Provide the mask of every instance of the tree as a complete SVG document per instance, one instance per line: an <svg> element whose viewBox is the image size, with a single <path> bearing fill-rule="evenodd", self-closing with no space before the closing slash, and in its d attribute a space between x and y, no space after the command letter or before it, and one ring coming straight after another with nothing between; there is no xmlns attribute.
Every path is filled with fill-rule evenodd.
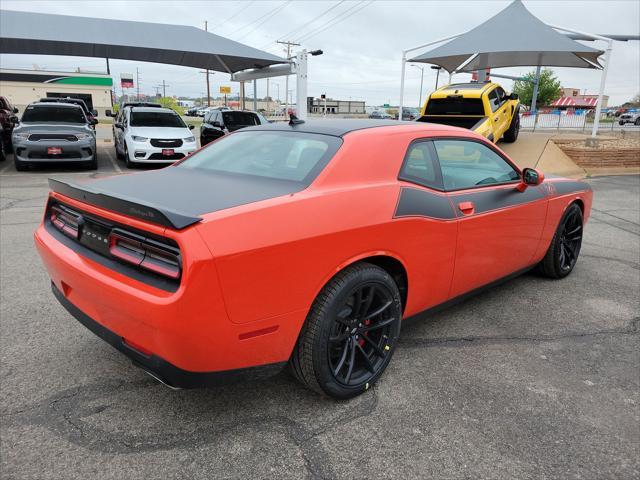
<svg viewBox="0 0 640 480"><path fill-rule="evenodd" d="M160 97L160 98L156 100L165 108L169 108L175 111L180 115L184 115L184 111L183 107L179 106L176 99L172 97Z"/></svg>
<svg viewBox="0 0 640 480"><path fill-rule="evenodd" d="M536 104L536 108L540 106L549 105L562 96L562 91L560 82L557 78L552 70L546 68L541 71L538 90L538 94ZM534 86L533 82L536 77L536 71L531 71L523 76L526 80L519 80L514 83L513 92L519 95L520 100L523 105L531 105Z"/></svg>

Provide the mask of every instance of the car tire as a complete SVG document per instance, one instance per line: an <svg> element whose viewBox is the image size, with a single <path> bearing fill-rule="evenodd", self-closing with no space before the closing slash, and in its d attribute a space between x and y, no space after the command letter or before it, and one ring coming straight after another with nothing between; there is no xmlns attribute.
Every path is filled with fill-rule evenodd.
<svg viewBox="0 0 640 480"><path fill-rule="evenodd" d="M14 161L15 169L18 171L25 171L29 170L29 168L30 164L28 162L24 162L19 160L14 155Z"/></svg>
<svg viewBox="0 0 640 480"><path fill-rule="evenodd" d="M619 123L618 121L619 125L623 126L625 123L624 121L619 121Z"/></svg>
<svg viewBox="0 0 640 480"><path fill-rule="evenodd" d="M86 162L86 168L90 170L97 170L98 166L98 159L97 152L90 161Z"/></svg>
<svg viewBox="0 0 640 480"><path fill-rule="evenodd" d="M504 134L503 141L507 143L512 143L516 141L518 137L520 128L520 122L519 109L516 109L515 113L512 119L512 121L508 129Z"/></svg>
<svg viewBox="0 0 640 480"><path fill-rule="evenodd" d="M538 267L539 272L548 278L559 279L566 277L571 273L578 259L581 247L583 230L583 215L580 207L577 203L573 203L567 208L560 221L545 257L540 263Z"/></svg>
<svg viewBox="0 0 640 480"><path fill-rule="evenodd" d="M3 141L0 138L0 161L2 161L2 162L6 160L5 146Z"/></svg>
<svg viewBox="0 0 640 480"><path fill-rule="evenodd" d="M639 126L640 126L640 117L639 117L635 120L634 125Z"/></svg>
<svg viewBox="0 0 640 480"><path fill-rule="evenodd" d="M128 149L125 142L124 149L124 154L125 166L130 169L132 169L136 168L136 163L130 160Z"/></svg>
<svg viewBox="0 0 640 480"><path fill-rule="evenodd" d="M124 159L124 155L118 151L117 144L114 144L115 150L116 159L120 160Z"/></svg>
<svg viewBox="0 0 640 480"><path fill-rule="evenodd" d="M307 316L290 360L290 367L294 375L302 384L319 393L339 399L345 399L357 396L373 386L383 373L392 358L398 340L402 315L401 297L396 283L386 271L370 263L361 263L349 267L339 273L324 287L315 300Z"/></svg>

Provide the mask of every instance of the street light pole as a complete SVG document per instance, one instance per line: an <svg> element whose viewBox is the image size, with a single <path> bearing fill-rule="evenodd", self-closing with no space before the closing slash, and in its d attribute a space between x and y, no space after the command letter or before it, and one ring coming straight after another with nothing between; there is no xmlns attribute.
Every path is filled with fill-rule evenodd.
<svg viewBox="0 0 640 480"><path fill-rule="evenodd" d="M442 68L443 67L437 66L431 66L430 68L435 70L437 71L436 78L435 86L435 90L437 90L438 87L439 73Z"/></svg>
<svg viewBox="0 0 640 480"><path fill-rule="evenodd" d="M421 71L420 94L419 92L419 103L418 107L419 109L422 105L422 100L421 102L422 96L423 86L424 68L423 66L413 65L412 66L420 69Z"/></svg>

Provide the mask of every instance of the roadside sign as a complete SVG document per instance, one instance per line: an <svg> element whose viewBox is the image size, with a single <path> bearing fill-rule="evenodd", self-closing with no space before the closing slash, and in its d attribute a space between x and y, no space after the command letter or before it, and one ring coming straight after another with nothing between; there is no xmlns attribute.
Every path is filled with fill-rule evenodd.
<svg viewBox="0 0 640 480"><path fill-rule="evenodd" d="M231 92L231 87L229 86L220 86L219 91L219 93L224 94L230 94Z"/></svg>
<svg viewBox="0 0 640 480"><path fill-rule="evenodd" d="M384 104L383 105L384 108L389 108L390 106L390 104L386 103Z"/></svg>
<svg viewBox="0 0 640 480"><path fill-rule="evenodd" d="M132 88L134 87L133 74L123 73L121 73L121 88Z"/></svg>

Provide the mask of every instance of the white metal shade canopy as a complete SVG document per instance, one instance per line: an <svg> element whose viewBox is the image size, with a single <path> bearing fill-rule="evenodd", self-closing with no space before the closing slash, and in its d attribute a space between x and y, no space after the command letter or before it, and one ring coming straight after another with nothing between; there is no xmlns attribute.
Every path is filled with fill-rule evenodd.
<svg viewBox="0 0 640 480"><path fill-rule="evenodd" d="M551 66L585 68L601 68L597 58L605 52L584 45L558 32L531 14L520 1L516 0L498 14L471 30L434 49L410 59L408 61L434 64L442 67L449 72L459 71L466 72L488 68L520 66Z"/></svg>
<svg viewBox="0 0 640 480"><path fill-rule="evenodd" d="M0 14L0 53L56 55L111 58L178 65L231 73L252 68L261 68L276 64L289 62L285 59L191 26L187 26L80 17L2 10Z"/></svg>

